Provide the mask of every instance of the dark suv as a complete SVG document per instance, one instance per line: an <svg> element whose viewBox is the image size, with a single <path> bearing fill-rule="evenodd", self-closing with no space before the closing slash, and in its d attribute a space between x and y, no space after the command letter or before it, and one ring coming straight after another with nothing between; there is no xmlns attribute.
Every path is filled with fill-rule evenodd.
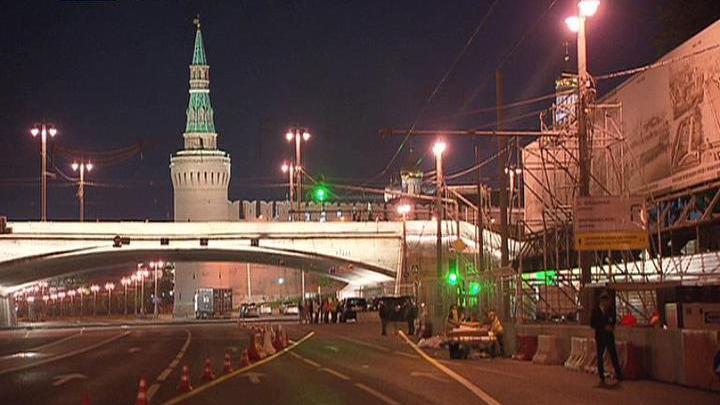
<svg viewBox="0 0 720 405"><path fill-rule="evenodd" d="M386 322L402 322L406 321L411 317L415 317L416 308L415 307L414 298L410 296L385 296L378 299L378 311L380 318Z"/></svg>

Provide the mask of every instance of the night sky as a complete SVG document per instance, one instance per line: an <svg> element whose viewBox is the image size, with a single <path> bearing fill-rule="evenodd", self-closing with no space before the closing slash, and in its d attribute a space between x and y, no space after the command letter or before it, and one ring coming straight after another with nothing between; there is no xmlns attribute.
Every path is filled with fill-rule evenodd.
<svg viewBox="0 0 720 405"><path fill-rule="evenodd" d="M331 181L382 186L396 175L405 153L384 176L376 176L386 165L403 138L380 138L380 128L406 128L412 124L431 92L495 0L362 0L227 1L2 1L0 39L0 214L17 220L39 218L40 143L27 132L34 122L45 120L54 122L60 131L54 142L67 150L108 151L143 143L142 153L120 163L92 171L86 195L86 219L172 219L172 190L168 167L170 154L181 148L188 97L188 78L195 29L191 21L199 12L211 76L211 93L220 147L232 155L231 199L284 199L286 187L278 166L292 153L283 136L290 124L306 125L315 136L305 147L306 169ZM553 93L555 79L564 68L564 41L569 40L570 54L575 54L574 36L566 31L563 18L572 14L575 0L499 0L489 19L417 124L419 129L493 128L494 112L457 116L461 112L495 105L494 70L501 64L506 79L506 102ZM606 0L589 25L590 71L599 74L648 63L660 57L652 41L660 27L656 14L662 0ZM77 219L76 185L60 176L50 181L48 213L51 219ZM452 172L472 165L472 142L451 140L447 156L447 171ZM65 175L72 176L69 157L55 155L53 162ZM430 138L417 138L409 144L429 158ZM481 140L482 155L489 158L496 150L496 140ZM505 113L510 118L547 106L538 104ZM537 120L530 119L506 125L515 128L537 128Z"/></svg>

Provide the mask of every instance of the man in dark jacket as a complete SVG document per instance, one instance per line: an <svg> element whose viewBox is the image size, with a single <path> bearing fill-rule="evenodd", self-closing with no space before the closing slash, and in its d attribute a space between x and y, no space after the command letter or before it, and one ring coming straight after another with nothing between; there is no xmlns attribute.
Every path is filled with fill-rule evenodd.
<svg viewBox="0 0 720 405"><path fill-rule="evenodd" d="M599 303L597 307L593 309L591 317L591 325L595 332L595 337L597 345L597 357L598 373L601 384L605 384L604 361L604 354L606 349L608 350L616 375L618 381L622 380L622 374L619 363L615 344L614 329L616 322L616 316L614 310L610 304L610 297L604 292L600 297Z"/></svg>

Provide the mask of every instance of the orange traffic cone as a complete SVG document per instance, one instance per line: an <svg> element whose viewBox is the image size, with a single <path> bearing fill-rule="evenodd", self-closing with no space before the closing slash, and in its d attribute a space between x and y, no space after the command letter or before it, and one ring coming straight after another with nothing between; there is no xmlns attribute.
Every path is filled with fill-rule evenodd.
<svg viewBox="0 0 720 405"><path fill-rule="evenodd" d="M231 358L230 354L226 352L224 360L224 373L229 373L233 372L233 366L232 368Z"/></svg>
<svg viewBox="0 0 720 405"><path fill-rule="evenodd" d="M210 358L207 358L205 362L204 370L202 378L209 381L215 379L215 375L213 370L212 368L212 364Z"/></svg>
<svg viewBox="0 0 720 405"><path fill-rule="evenodd" d="M279 325L277 329L271 329L272 334L271 335L273 348L277 351L280 351L284 349L280 336L279 329Z"/></svg>
<svg viewBox="0 0 720 405"><path fill-rule="evenodd" d="M147 392L147 386L146 381L144 377L141 377L139 381L137 397L136 401L136 405L148 405Z"/></svg>
<svg viewBox="0 0 720 405"><path fill-rule="evenodd" d="M179 392L188 392L192 390L193 389L191 385L190 380L189 370L187 365L183 365L182 370L182 372L180 382L177 388Z"/></svg>
<svg viewBox="0 0 720 405"><path fill-rule="evenodd" d="M248 350L247 348L243 348L241 355L240 362L240 368L242 368L246 367L250 365L250 360ZM251 346L254 346L253 342L252 344L251 342Z"/></svg>
<svg viewBox="0 0 720 405"><path fill-rule="evenodd" d="M83 395L82 401L82 405L91 405L91 401L90 398L89 393L85 392Z"/></svg>
<svg viewBox="0 0 720 405"><path fill-rule="evenodd" d="M248 353L248 363L252 362L256 362L262 359L264 356L260 353L258 341L260 334L252 333L250 339L249 344L247 349Z"/></svg>

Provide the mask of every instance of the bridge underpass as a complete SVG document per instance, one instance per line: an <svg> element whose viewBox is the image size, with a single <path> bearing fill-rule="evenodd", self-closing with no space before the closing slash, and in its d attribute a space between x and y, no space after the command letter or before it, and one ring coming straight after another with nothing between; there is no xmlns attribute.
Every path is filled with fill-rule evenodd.
<svg viewBox="0 0 720 405"><path fill-rule="evenodd" d="M96 271L119 265L161 259L176 262L220 262L253 263L277 266L321 274L356 287L399 282L404 257L427 270L434 270L435 223L430 221L407 221L404 228L402 222L218 222L196 223L112 222L89 223L69 222L9 222L9 232L0 235L0 292L5 322L11 322L9 297L15 291L35 282L51 278ZM471 254L477 249L472 224L461 222L458 230L456 222L445 221L443 243L447 249L459 236L467 247L466 253ZM499 235L486 231L484 238L485 252L491 257L499 257ZM403 246L407 246L408 254L403 256ZM516 251L516 244L511 242L511 251Z"/></svg>

